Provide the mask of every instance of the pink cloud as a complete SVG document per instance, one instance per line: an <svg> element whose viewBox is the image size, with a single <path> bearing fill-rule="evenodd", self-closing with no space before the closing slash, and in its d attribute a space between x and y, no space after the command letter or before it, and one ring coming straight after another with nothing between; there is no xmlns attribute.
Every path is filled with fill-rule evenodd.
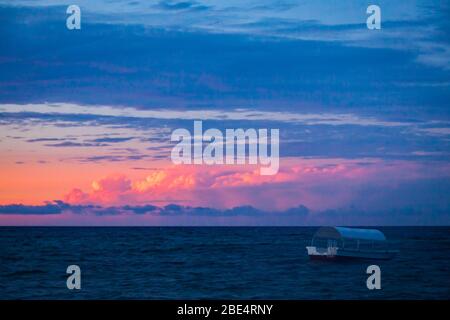
<svg viewBox="0 0 450 320"><path fill-rule="evenodd" d="M249 205L266 210L281 210L302 204L314 209L324 209L344 206L360 202L364 204L361 193L368 186L376 186L381 190L406 180L417 179L448 174L448 168L439 167L429 168L422 164L403 161L390 161L372 160L364 162L353 160L331 159L301 160L297 159L285 162L277 175L269 176L260 176L258 168L245 166L197 166L193 165L173 166L154 171L145 177L132 181L125 176L118 174L112 175L93 181L91 190L84 191L74 189L66 195L64 200L73 204L85 204L116 205L154 203L162 204L177 203L193 206L205 206L217 208L227 208L244 205Z"/></svg>

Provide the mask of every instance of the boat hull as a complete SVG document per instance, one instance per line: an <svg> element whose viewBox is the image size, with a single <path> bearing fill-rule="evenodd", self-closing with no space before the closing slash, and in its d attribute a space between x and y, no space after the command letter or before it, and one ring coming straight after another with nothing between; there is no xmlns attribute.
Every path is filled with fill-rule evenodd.
<svg viewBox="0 0 450 320"><path fill-rule="evenodd" d="M307 247L308 254L311 260L317 260L347 260L360 259L383 260L389 260L395 257L398 251L394 250L363 250L353 249L331 248L325 248Z"/></svg>

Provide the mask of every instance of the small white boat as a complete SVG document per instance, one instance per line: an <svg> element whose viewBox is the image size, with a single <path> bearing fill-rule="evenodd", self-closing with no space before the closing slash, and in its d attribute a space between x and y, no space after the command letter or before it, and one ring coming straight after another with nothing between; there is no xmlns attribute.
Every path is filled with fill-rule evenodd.
<svg viewBox="0 0 450 320"><path fill-rule="evenodd" d="M392 259L398 252L398 250L388 250L386 243L386 237L381 231L374 229L346 228L347 227L322 227L316 232L311 241L311 245L306 247L308 254L311 259L322 259L326 260L331 259L378 259L385 260Z"/></svg>

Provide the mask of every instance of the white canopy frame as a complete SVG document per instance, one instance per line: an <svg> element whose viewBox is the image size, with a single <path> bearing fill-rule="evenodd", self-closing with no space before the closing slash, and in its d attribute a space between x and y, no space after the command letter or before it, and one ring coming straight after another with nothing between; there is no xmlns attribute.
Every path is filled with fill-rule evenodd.
<svg viewBox="0 0 450 320"><path fill-rule="evenodd" d="M382 242L386 241L385 235L380 231L376 229L363 229L359 228L337 227L321 227L314 235L311 242L311 245L314 245L314 240L318 238L332 240L338 240L342 242L343 247L345 247L345 240L356 240L357 244L357 248L359 248L360 240L369 241L373 243L376 242Z"/></svg>

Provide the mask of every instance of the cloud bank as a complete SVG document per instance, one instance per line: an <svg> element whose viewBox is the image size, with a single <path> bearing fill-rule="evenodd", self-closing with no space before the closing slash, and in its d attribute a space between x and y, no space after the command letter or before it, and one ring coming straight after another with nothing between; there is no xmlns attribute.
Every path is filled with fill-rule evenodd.
<svg viewBox="0 0 450 320"><path fill-rule="evenodd" d="M424 210L416 210L406 207L393 210L377 211L360 210L353 208L343 208L335 210L313 211L302 205L280 211L269 211L259 210L250 206L242 206L222 210L205 207L193 207L171 204L164 206L156 206L152 205L103 207L96 205L71 205L62 201L55 201L42 206L0 205L0 224L5 225L68 225L85 225L158 226L219 226L236 225L263 226L267 225L276 226L347 225L436 225L450 223L450 214L446 211ZM28 218L23 220L20 216ZM48 219L49 215L54 218Z"/></svg>

